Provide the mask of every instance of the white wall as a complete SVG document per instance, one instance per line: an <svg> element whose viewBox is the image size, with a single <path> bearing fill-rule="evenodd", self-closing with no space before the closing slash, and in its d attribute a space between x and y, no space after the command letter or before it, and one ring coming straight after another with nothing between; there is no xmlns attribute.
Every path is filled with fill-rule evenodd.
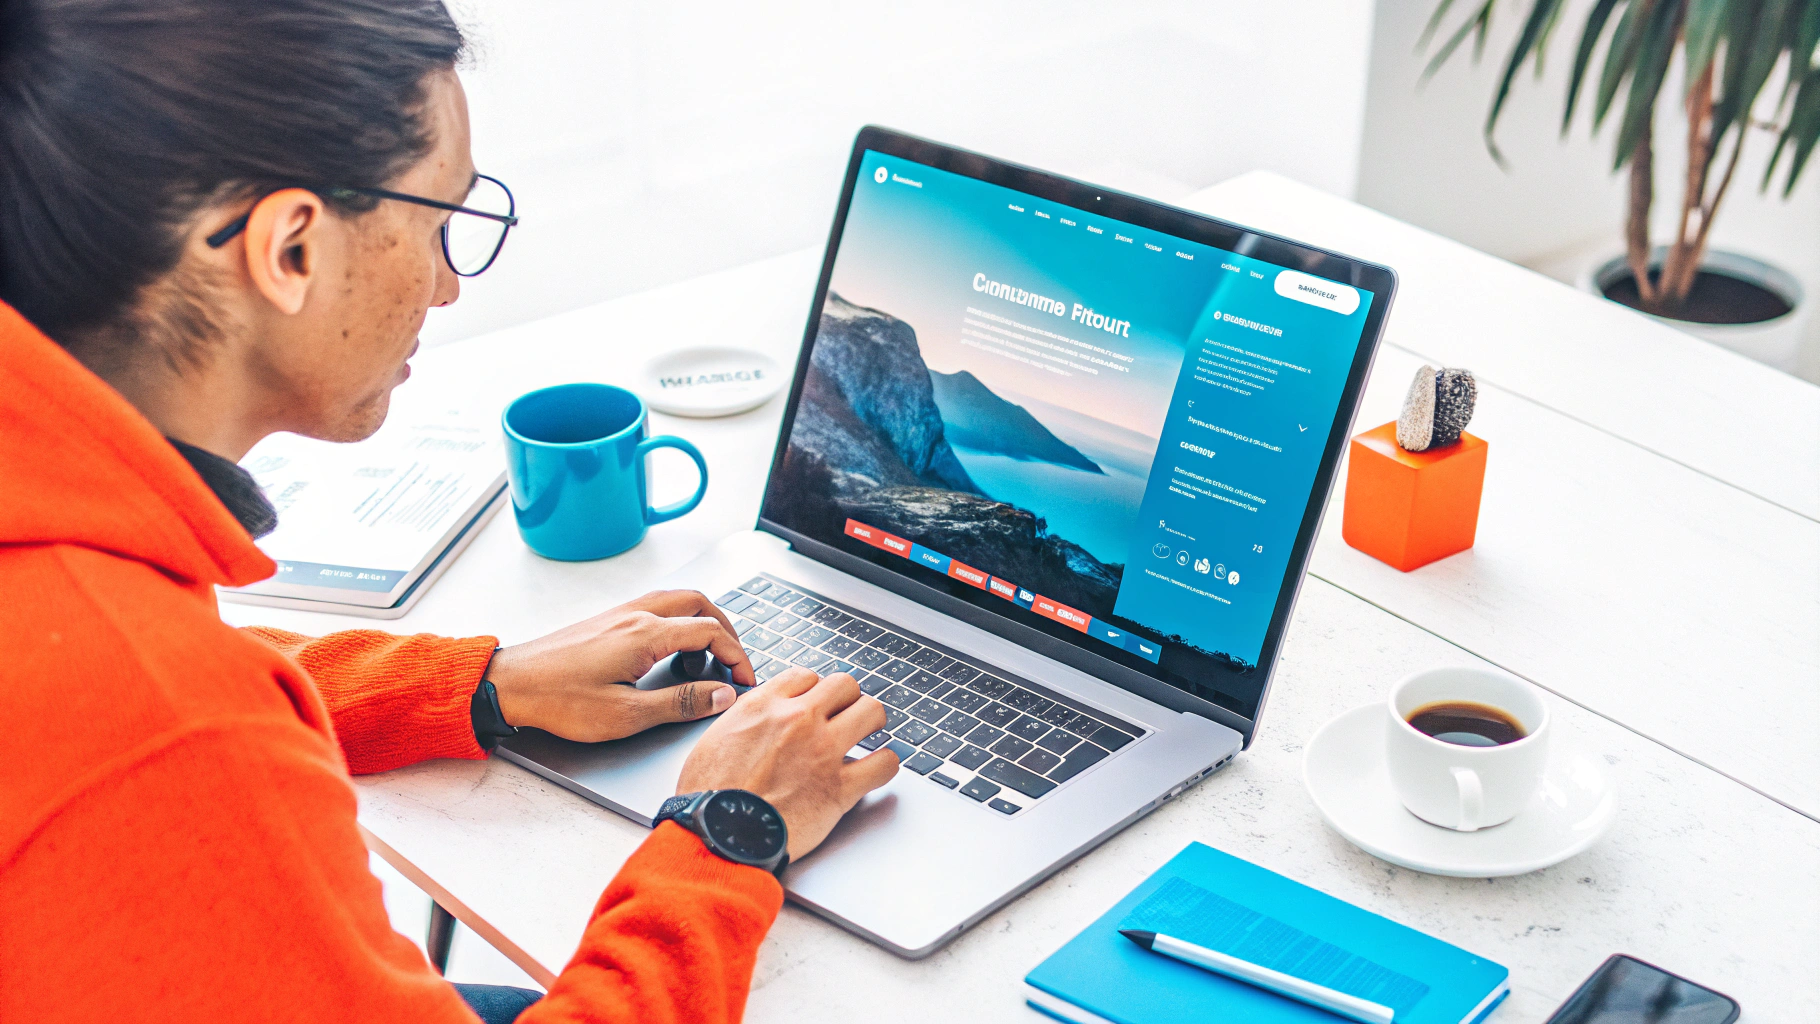
<svg viewBox="0 0 1820 1024"><path fill-rule="evenodd" d="M880 123L1166 200L1253 168L1270 168L1344 195L1354 192L1372 12L1366 0L1310 0L1265 4L1231 0L967 3L950 0L895 4L787 3L606 4L587 0L453 0L451 5L478 45L475 66L466 71L479 165L514 188L524 220L494 268L466 286L460 304L432 316L423 336L428 344L452 340L823 241L853 134L864 122Z"/></svg>
<svg viewBox="0 0 1820 1024"><path fill-rule="evenodd" d="M1434 4L1425 0L1380 0L1376 11L1357 197L1363 204L1566 280L1588 263L1621 250L1628 173L1611 172L1617 112L1595 139L1590 133L1590 104L1586 99L1567 139L1559 131L1570 63L1590 0L1572 0L1556 32L1541 81L1528 66L1515 84L1496 136L1510 167L1500 170L1484 147L1481 131L1495 85L1528 4L1508 3L1495 23L1481 64L1472 64L1468 45L1425 85L1419 79L1427 58L1413 49ZM1810 169L1789 202L1757 189L1774 139L1768 132L1755 131L1712 234L1713 245L1767 258L1800 277L1810 298L1820 295L1820 166ZM1666 101L1657 108L1655 237L1668 238L1677 214L1684 162L1685 119L1676 103ZM1820 381L1820 318L1809 315L1803 374ZM1678 63L1663 91L1679 96L1684 82ZM1760 118L1774 115L1767 105L1756 111Z"/></svg>

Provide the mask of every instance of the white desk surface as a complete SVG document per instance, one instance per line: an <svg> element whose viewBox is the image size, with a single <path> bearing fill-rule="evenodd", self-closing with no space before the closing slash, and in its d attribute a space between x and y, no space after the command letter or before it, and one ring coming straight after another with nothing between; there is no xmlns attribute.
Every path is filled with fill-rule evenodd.
<svg viewBox="0 0 1820 1024"><path fill-rule="evenodd" d="M1373 226L1378 243L1349 249L1390 262L1404 277L1389 336L1424 357L1487 370L1476 431L1493 443L1478 548L1411 574L1399 574L1343 545L1336 508L1325 526L1256 743L1232 767L1141 822L921 963L904 962L794 908L787 909L760 957L749 1019L1035 1019L1018 997L1021 975L1190 840L1199 839L1507 964L1516 993L1493 1021L1539 1021L1609 952L1628 951L1734 994L1752 1021L1820 1019L1820 834L1814 704L1820 546L1799 477L1820 463L1820 436L1803 426L1819 392L1625 313L1597 333L1609 310L1529 273L1276 178L1252 175L1196 196L1195 204L1262 227L1348 249L1295 225L1319 203L1335 237ZM1463 882L1399 870L1357 851L1322 826L1300 783L1301 743L1335 713L1377 699L1399 675L1434 664L1472 660L1476 653L1569 697L1556 703L1565 731L1612 761L1623 788L1619 821L1600 845L1558 867L1512 880ZM535 977L547 980L569 957L594 899L644 830L503 762L434 762L359 780L363 823L379 852ZM663 347L738 340L794 361L819 256L802 252L426 352L398 399L401 405L475 387L503 401L534 386L568 380L626 381L641 358ZM526 639L632 596L730 531L752 525L782 410L781 399L740 417L698 422L654 416L654 429L693 439L711 464L710 498L692 515L655 529L638 549L598 564L547 563L526 551L508 515L497 518L409 616L381 628ZM1550 344L1608 369L1610 334L1658 342L1635 387L1706 396L1683 407L1685 428L1645 394L1603 407L1509 352L1443 348L1425 335L1470 331L1515 295L1550 326ZM1391 418L1418 356L1386 348L1359 426ZM369 620L223 604L225 619L316 632L375 626ZM1469 254L1479 304L1434 302L1424 274L1457 274ZM1710 400L1744 394L1739 418L1714 420ZM1797 450L1765 455L1757 437L1788 437Z"/></svg>

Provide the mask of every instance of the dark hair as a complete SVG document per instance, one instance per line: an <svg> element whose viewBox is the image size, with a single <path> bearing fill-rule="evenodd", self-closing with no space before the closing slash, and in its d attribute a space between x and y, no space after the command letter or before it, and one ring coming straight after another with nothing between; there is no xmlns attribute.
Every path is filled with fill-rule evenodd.
<svg viewBox="0 0 1820 1024"><path fill-rule="evenodd" d="M184 227L204 204L304 184L379 186L415 163L432 145L421 117L424 79L455 63L464 37L440 0L0 0L0 298L60 343L75 334L120 323L143 288L170 272L181 257ZM370 209L374 202L358 198L331 200L344 213Z"/></svg>

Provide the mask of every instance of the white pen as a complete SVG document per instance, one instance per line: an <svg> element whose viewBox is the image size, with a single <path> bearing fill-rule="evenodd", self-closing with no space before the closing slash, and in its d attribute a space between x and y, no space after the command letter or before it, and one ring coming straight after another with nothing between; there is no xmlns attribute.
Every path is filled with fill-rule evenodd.
<svg viewBox="0 0 1820 1024"><path fill-rule="evenodd" d="M1390 1007L1348 994L1167 935L1146 931L1121 929L1121 934L1146 950L1231 978L1366 1024L1393 1024L1394 1012Z"/></svg>

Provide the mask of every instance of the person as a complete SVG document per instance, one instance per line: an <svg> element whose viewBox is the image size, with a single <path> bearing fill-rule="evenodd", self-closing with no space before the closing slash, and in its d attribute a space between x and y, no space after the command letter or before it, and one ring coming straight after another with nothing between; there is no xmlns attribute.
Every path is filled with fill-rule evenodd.
<svg viewBox="0 0 1820 1024"><path fill-rule="evenodd" d="M440 0L0 0L0 568L0 716L16 739L0 804L0 1020L473 1021L734 1021L741 1015L758 945L782 904L779 880L759 868L724 860L674 821L660 824L604 889L573 958L541 999L451 987L389 923L358 830L350 773L376 772L435 757L480 758L501 727L532 726L580 741L610 740L662 722L720 714L685 763L678 791L747 790L782 815L792 860L811 852L845 812L898 769L888 749L849 761L852 744L885 723L885 711L848 676L788 671L739 698L723 683L696 683L649 693L624 685L673 652L709 648L743 685L757 682L726 617L699 593L655 593L529 643L356 631L314 638L220 622L213 587L248 584L274 571L250 534L270 528L274 512L235 461L276 430L347 442L370 435L383 421L429 307L454 303L460 288L451 228L476 181L464 95L454 69L465 42Z"/></svg>

